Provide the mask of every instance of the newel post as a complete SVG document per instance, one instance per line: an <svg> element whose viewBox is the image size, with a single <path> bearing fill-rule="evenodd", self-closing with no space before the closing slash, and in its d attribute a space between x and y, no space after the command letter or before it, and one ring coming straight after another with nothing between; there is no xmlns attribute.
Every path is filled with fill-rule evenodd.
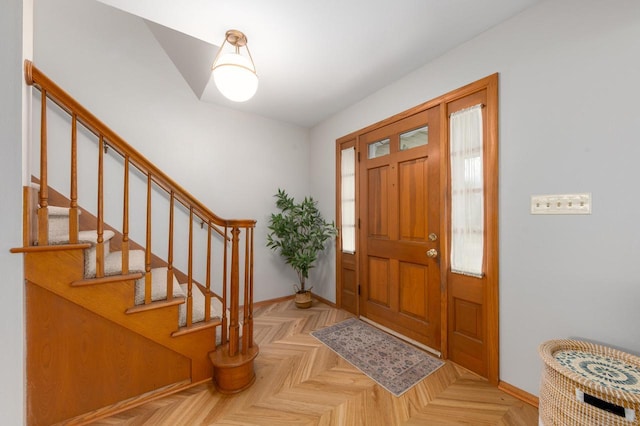
<svg viewBox="0 0 640 426"><path fill-rule="evenodd" d="M213 380L218 391L227 394L237 393L250 387L256 379L254 368L254 360L259 352L258 346L254 343L250 346L245 344L240 351L239 342L240 338L239 313L240 257L240 237L241 227L237 224L233 224L231 234L231 261L229 299L229 341L223 344L216 350L209 354L214 369ZM250 273L251 269L252 255L244 259L245 274ZM248 306L244 305L245 315L247 309L252 310L252 290L248 290L249 295L245 294L245 302L249 296ZM244 332L252 333L252 326L248 327L244 323ZM243 335L244 341L251 342L251 336ZM249 282L249 276L245 276L245 292L247 292L246 286ZM245 232L250 232L244 225ZM247 239L247 244L251 243Z"/></svg>
<svg viewBox="0 0 640 426"><path fill-rule="evenodd" d="M240 229L235 225L232 230L231 276L230 279L230 301L229 305L230 313L229 338L229 356L234 356L238 354L239 344L239 325L238 321L239 315L239 237Z"/></svg>

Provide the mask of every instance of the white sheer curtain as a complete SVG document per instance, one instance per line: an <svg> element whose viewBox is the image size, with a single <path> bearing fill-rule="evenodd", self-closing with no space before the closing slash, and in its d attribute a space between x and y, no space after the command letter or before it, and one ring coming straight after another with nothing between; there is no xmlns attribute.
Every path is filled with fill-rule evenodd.
<svg viewBox="0 0 640 426"><path fill-rule="evenodd" d="M482 105L477 105L451 114L450 121L451 199L451 266L452 272L481 277L483 273L484 229L484 194L483 171L483 138Z"/></svg>
<svg viewBox="0 0 640 426"><path fill-rule="evenodd" d="M355 148L352 147L341 150L341 225L342 247L342 252L355 253Z"/></svg>

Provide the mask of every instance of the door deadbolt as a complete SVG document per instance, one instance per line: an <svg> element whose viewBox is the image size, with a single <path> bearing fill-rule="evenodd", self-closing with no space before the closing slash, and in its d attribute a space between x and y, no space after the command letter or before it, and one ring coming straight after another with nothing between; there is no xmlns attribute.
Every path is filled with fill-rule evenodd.
<svg viewBox="0 0 640 426"><path fill-rule="evenodd" d="M433 233L431 233L428 235L428 239L431 241L436 241L438 238L437 234Z"/></svg>

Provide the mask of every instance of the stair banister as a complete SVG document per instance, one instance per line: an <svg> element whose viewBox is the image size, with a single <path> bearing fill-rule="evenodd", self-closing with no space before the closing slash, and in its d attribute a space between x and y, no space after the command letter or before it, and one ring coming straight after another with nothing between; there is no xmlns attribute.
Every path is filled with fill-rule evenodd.
<svg viewBox="0 0 640 426"><path fill-rule="evenodd" d="M227 341L228 335L228 322L227 311L228 303L227 305L228 295L227 289L228 287L228 283L227 279L228 275L228 271L227 267L228 263L228 245L224 243L223 248L223 283L222 287L223 291L222 298L223 303L222 312L222 342ZM225 226L224 231L224 236L227 240L229 230L228 226Z"/></svg>
<svg viewBox="0 0 640 426"><path fill-rule="evenodd" d="M172 209L176 200L189 210L189 240L187 316L187 326L192 325L193 253L193 221L197 216L203 224L207 223L208 239L207 262L210 268L211 255L210 250L211 232L217 232L224 240L223 246L222 309L221 318L223 343L228 341L225 351L226 359L214 361L214 369L231 368L229 372L219 373L223 382L234 382L238 363L230 359L240 353L251 353L251 359L243 359L242 376L254 371L244 366L258 354L252 338L253 266L253 232L256 221L249 219L225 219L218 216L143 156L27 60L25 64L25 77L27 84L39 89L42 95L41 114L40 184L38 218L38 245L48 246L48 214L47 107L49 99L71 116L72 125L71 146L71 179L70 211L77 218L77 122L98 137L98 190L96 278L103 278L105 264L103 244L104 238L104 154L109 147L123 158L125 172L122 241L122 274L129 271L128 257L129 249L129 187L128 178L129 166L132 165L147 177L147 204L145 262L145 304L151 304L151 192L153 184L170 195ZM240 293L240 266L239 235L245 232L243 330L242 345L240 346L239 315ZM167 299L172 298L173 274L173 217L171 215L169 233L170 245L167 272ZM200 286L208 303L211 297L210 280L210 270L207 270L206 286ZM77 219L70 218L70 230L77 234ZM228 253L228 242L231 246L231 261L229 270ZM209 303L205 311L206 318L210 319Z"/></svg>
<svg viewBox="0 0 640 426"><path fill-rule="evenodd" d="M173 281L174 277L173 268L173 250L174 228L174 194L172 190L170 194L169 205L169 222L168 239L167 268L167 293L167 300L171 300L173 297Z"/></svg>
<svg viewBox="0 0 640 426"><path fill-rule="evenodd" d="M26 70L25 74L27 84L34 86L46 94L47 98L55 103L70 115L75 113L79 122L98 137L102 134L108 145L122 156L128 155L132 164L144 173L151 173L154 182L168 193L173 190L177 199L187 206L192 205L195 212L199 212L199 217L206 221L210 219L212 223L218 226L227 225L231 227L236 226L240 228L253 227L256 221L251 219L223 219L214 213L156 166L148 160L84 107L38 69L28 59L25 63ZM41 173L41 181L46 173L46 160L45 165L41 164L41 172L44 167L45 174ZM46 146L46 133L43 138ZM222 231L217 230L218 234L223 235ZM46 129L46 113L44 120ZM41 185L45 186L46 182Z"/></svg>
<svg viewBox="0 0 640 426"><path fill-rule="evenodd" d="M151 274L151 245L152 233L151 224L152 226L151 217L151 205L152 177L150 171L147 175L147 187L146 210L146 234L145 257L145 304L151 303L151 292L152 287Z"/></svg>
<svg viewBox="0 0 640 426"><path fill-rule="evenodd" d="M191 326L191 321L193 309L192 286L193 288L193 208L190 208L189 223L188 250L188 269L187 292L187 326Z"/></svg>
<svg viewBox="0 0 640 426"><path fill-rule="evenodd" d="M79 221L78 212L77 172L77 117L73 113L72 118L71 156L70 199L69 224L69 242L72 244L78 243L78 219Z"/></svg>
<svg viewBox="0 0 640 426"><path fill-rule="evenodd" d="M105 261L104 256L104 178L104 139L102 135L99 137L98 156L98 168L97 213L97 233L96 256L96 278L104 277L104 265Z"/></svg>
<svg viewBox="0 0 640 426"><path fill-rule="evenodd" d="M123 213L122 236L122 243L121 247L122 255L122 273L126 275L129 271L129 156L125 154L123 168L124 168L123 185ZM167 293L167 297L169 297L169 293Z"/></svg>
<svg viewBox="0 0 640 426"><path fill-rule="evenodd" d="M208 321L211 317L211 256L212 252L211 243L211 234L210 223L207 223L208 230L207 235L207 244L206 265L206 269L205 284L206 288L205 297L205 321Z"/></svg>
<svg viewBox="0 0 640 426"><path fill-rule="evenodd" d="M38 218L38 245L48 245L48 192L47 169L47 108L46 104L47 94L46 88L42 90L41 113L41 130L40 153L40 174L41 178L40 183L39 199Z"/></svg>

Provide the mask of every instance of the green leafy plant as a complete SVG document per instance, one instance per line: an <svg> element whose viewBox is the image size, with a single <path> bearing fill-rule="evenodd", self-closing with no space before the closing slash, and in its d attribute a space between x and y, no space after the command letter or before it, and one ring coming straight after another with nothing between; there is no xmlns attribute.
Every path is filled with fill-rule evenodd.
<svg viewBox="0 0 640 426"><path fill-rule="evenodd" d="M268 227L267 246L281 255L287 263L297 272L299 280L299 286L294 286L297 293L302 293L311 289L305 290L305 281L308 277L309 270L313 268L319 253L325 249L327 240L337 235L337 230L333 222L329 223L323 219L321 214L317 207L317 202L311 197L305 197L303 202L298 203L283 190L278 189L276 196L276 207L281 211L271 215Z"/></svg>

